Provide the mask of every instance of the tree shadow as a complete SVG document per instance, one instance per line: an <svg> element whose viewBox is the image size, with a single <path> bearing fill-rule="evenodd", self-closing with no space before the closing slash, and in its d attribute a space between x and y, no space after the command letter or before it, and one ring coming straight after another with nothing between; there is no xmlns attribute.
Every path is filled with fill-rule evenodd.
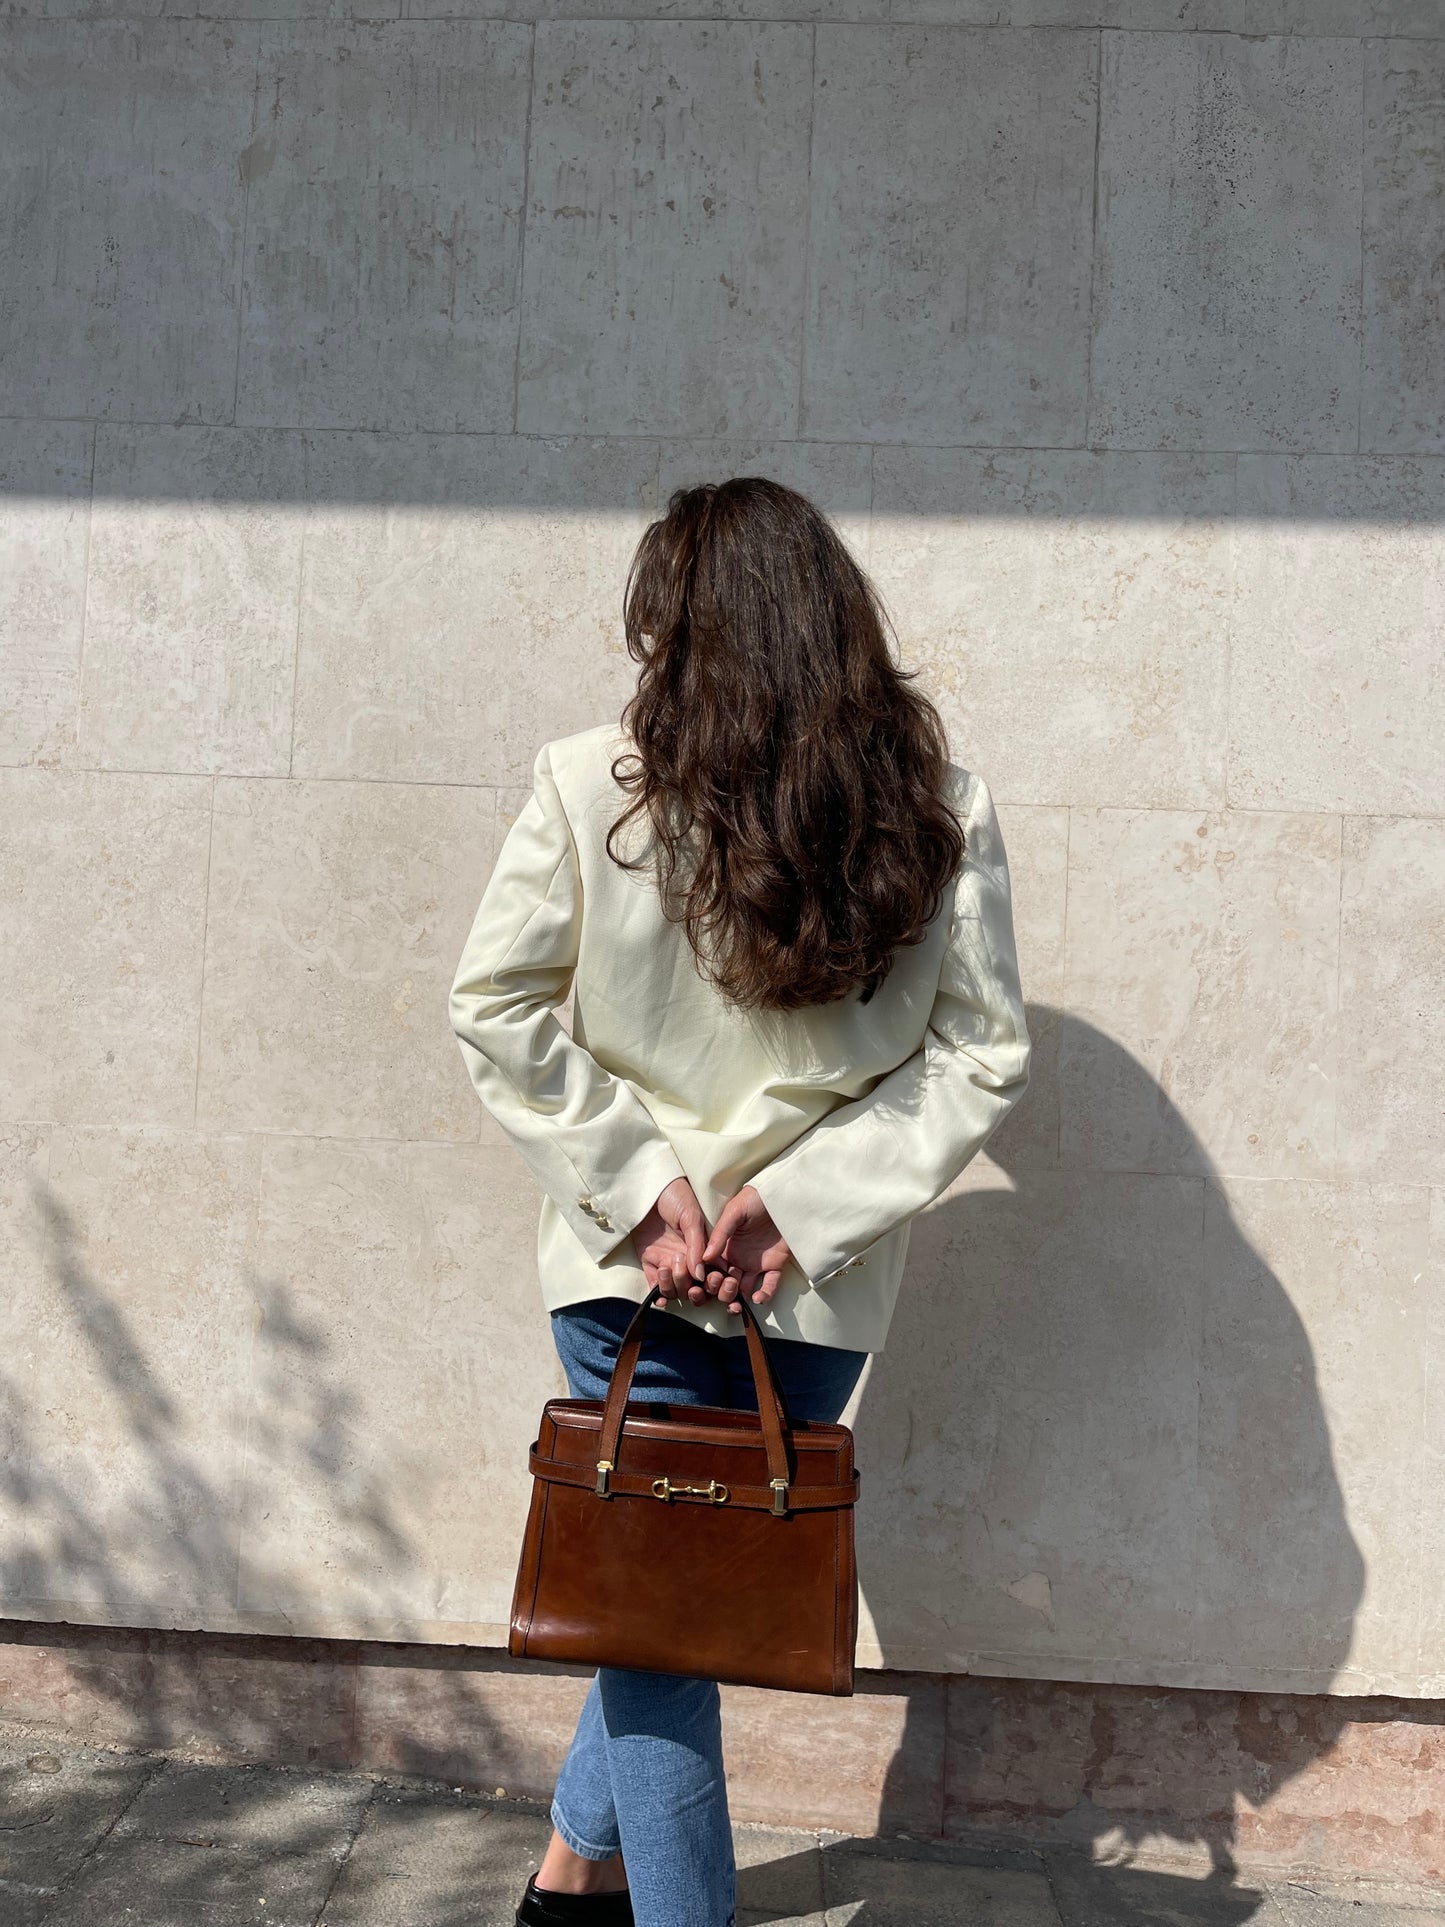
<svg viewBox="0 0 1445 1927"><path fill-rule="evenodd" d="M384 1456L370 1451L377 1418L347 1378L338 1343L285 1279L246 1266L235 1293L240 1316L221 1331L227 1368L249 1356L250 1387L236 1407L181 1396L168 1381L166 1338L128 1298L125 1283L104 1281L85 1257L85 1228L52 1182L31 1184L34 1242L44 1254L45 1304L34 1306L30 1371L0 1362L0 1587L12 1669L44 1670L39 1654L49 1626L68 1648L69 1680L40 1690L85 1722L108 1701L127 1745L183 1749L197 1757L349 1766L356 1746L358 1656L367 1650L381 1670L399 1652L416 1671L416 1650L386 1639L305 1637L284 1632L288 1617L303 1627L352 1618L384 1625L415 1619L417 1591L435 1562L405 1515L405 1492ZM483 1758L506 1760L508 1745L477 1686L506 1656L445 1647L418 1697L416 1738L395 1745L389 1763L403 1772L448 1774L456 1765L456 1732ZM241 1602L269 1611L277 1635L215 1628ZM409 1678L400 1674L386 1695L390 1716L404 1737ZM46 1356L63 1361L64 1393L46 1385ZM277 1684L277 1668L290 1669L295 1685ZM289 1706L296 1730L281 1735Z"/></svg>

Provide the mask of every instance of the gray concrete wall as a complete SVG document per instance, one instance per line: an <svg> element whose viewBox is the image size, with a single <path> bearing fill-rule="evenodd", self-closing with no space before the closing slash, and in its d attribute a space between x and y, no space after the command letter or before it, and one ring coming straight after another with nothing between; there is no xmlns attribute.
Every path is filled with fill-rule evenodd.
<svg viewBox="0 0 1445 1927"><path fill-rule="evenodd" d="M901 1669L1282 1692L1445 1693L1441 886L1445 876L1445 353L1444 29L1436 0L1122 0L963 8L928 0L698 7L707 19L557 18L551 8L237 6L232 17L120 17L62 1L52 19L12 6L0 32L0 760L3 1609L16 1618L484 1643L502 1639L537 1406L561 1385L532 1268L536 1192L476 1105L444 1013L460 943L540 741L615 714L631 683L617 616L623 570L644 521L675 483L756 467L812 491L872 567L965 761L991 781L1009 845L1037 1052L1033 1090L984 1156L921 1223L895 1331L858 1397L865 1660Z"/></svg>

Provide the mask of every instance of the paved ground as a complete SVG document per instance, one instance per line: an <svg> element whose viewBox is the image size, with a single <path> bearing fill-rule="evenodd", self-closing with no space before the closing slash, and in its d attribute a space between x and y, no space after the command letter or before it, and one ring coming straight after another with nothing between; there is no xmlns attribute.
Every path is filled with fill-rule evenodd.
<svg viewBox="0 0 1445 1927"><path fill-rule="evenodd" d="M0 1742L0 1927L397 1927L512 1927L516 1899L549 1831L540 1810L438 1788L359 1775L200 1766L153 1755L109 1752L24 1739ZM801 1927L1213 1927L1445 1927L1445 1894L1332 1887L1305 1881L1215 1882L1168 1872L1098 1867L1076 1852L988 1854L739 1828L740 1927L771 1921Z"/></svg>

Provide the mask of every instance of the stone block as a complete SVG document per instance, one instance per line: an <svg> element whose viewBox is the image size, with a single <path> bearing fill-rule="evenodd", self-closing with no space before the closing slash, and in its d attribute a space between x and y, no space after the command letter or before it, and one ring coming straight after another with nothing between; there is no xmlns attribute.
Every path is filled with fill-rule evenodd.
<svg viewBox="0 0 1445 1927"><path fill-rule="evenodd" d="M301 580L303 460L300 438L276 433L181 427L103 427L98 432L89 567L80 732L83 759L101 767L285 776L289 769L298 604Z"/></svg>
<svg viewBox="0 0 1445 1927"><path fill-rule="evenodd" d="M1440 22L1435 0L893 0L894 19L992 27L1063 26L1073 28L1129 29L1186 36L1212 32L1260 36L1286 34L1304 37L1402 35L1438 36Z"/></svg>
<svg viewBox="0 0 1445 1927"><path fill-rule="evenodd" d="M446 998L487 874L493 801L489 790L373 782L289 782L227 777L218 781L207 933L205 1000L196 1101L199 1120L213 1127L439 1141L476 1140L479 1107L449 1025Z"/></svg>
<svg viewBox="0 0 1445 1927"><path fill-rule="evenodd" d="M1341 826L1333 816L1077 809L1071 821L1067 976L1068 1028L1061 1047L1061 1163L1073 1169L1171 1170L1282 1177L1328 1175L1334 1170L1336 1094L1341 1053L1337 998Z"/></svg>
<svg viewBox="0 0 1445 1927"><path fill-rule="evenodd" d="M262 31L258 93L266 108L244 162L249 184L245 304L238 371L237 420L262 426L503 431L513 426L530 33L520 22L453 19L430 22L268 23Z"/></svg>
<svg viewBox="0 0 1445 1927"><path fill-rule="evenodd" d="M535 1205L519 1182L515 1154L492 1126L481 1145L375 1144L279 1136L268 1138L262 1175L259 1256L261 1311L252 1372L246 1513L237 1596L243 1610L302 1626L321 1621L382 1637L446 1637L448 1628L505 1627L530 1490L525 1447L545 1398L563 1391L540 1300L529 1286L526 1315L518 1307L518 1278L534 1267Z"/></svg>
<svg viewBox="0 0 1445 1927"><path fill-rule="evenodd" d="M364 1827L325 1906L326 1927L393 1927L401 1919L413 1927L511 1927L528 1876L538 1867L551 1831L540 1815L479 1807L475 1802L441 1795L382 1788L367 1811Z"/></svg>
<svg viewBox="0 0 1445 1927"><path fill-rule="evenodd" d="M41 1207L46 1217L46 1279L31 1313L26 1379L11 1411L27 1454L24 1553L10 1579L13 1612L42 1603L69 1616L167 1625L227 1598L235 1566L235 1478L241 1454L259 1146L244 1137L197 1138L188 1131L112 1131L55 1125Z"/></svg>
<svg viewBox="0 0 1445 1927"><path fill-rule="evenodd" d="M1351 1683L1357 1692L1409 1674L1416 1664L1421 1575L1416 1534L1400 1543L1397 1522L1422 1503L1428 1300L1428 1198L1423 1189L1397 1184L1235 1181L1226 1197L1211 1185L1206 1212L1208 1283L1199 1411L1200 1469L1197 1565L1198 1656L1224 1683L1242 1666L1285 1676L1290 1666Z"/></svg>
<svg viewBox="0 0 1445 1927"><path fill-rule="evenodd" d="M1016 940L1032 1047L1028 1090L988 1141L983 1156L1007 1170L1022 1162L1051 1167L1058 1164L1059 1114L1058 1059L1063 981L1069 811L1056 807L1003 804L998 811L1007 854Z"/></svg>
<svg viewBox="0 0 1445 1927"><path fill-rule="evenodd" d="M733 1831L739 1910L774 1918L785 1915L789 1921L806 1920L823 1927L823 1869L821 1853L816 1841L795 1832L786 1833L760 1826L736 1826Z"/></svg>
<svg viewBox="0 0 1445 1927"><path fill-rule="evenodd" d="M32 1521L30 1391L34 1368L37 1310L47 1291L46 1257L49 1240L46 1204L51 1127L44 1124L0 1124L0 1311L0 1603L14 1596L21 1584Z"/></svg>
<svg viewBox="0 0 1445 1927"><path fill-rule="evenodd" d="M1273 37L1258 27L1249 34L1116 31L1103 37L1089 438L1092 446L1217 450L1258 449L1355 450L1359 388L1361 42L1356 39Z"/></svg>
<svg viewBox="0 0 1445 1927"><path fill-rule="evenodd" d="M145 21L9 21L0 66L0 120L8 130L0 180L0 253L6 263L7 350L0 378L0 415L225 422L234 411L245 185L238 159L250 140L255 93L256 28L243 22Z"/></svg>
<svg viewBox="0 0 1445 1927"><path fill-rule="evenodd" d="M1201 1296L1203 1291L1202 1180L1131 1173L1055 1172L1022 1165L1005 1175L979 1160L913 1228L908 1275L884 1352L875 1357L854 1429L863 1484L857 1526L860 1581L876 1636L876 1665L955 1672L1071 1677L1084 1654L1090 1677L1112 1677L1145 1652L1151 1674L1186 1664L1196 1636L1192 1574Z"/></svg>
<svg viewBox="0 0 1445 1927"><path fill-rule="evenodd" d="M335 1862L327 1855L279 1853L265 1860L241 1851L203 1848L190 1843L137 1835L108 1840L96 1849L46 1917L46 1927L141 1927L195 1927L199 1919L208 1927L254 1927L261 1920L269 1927L312 1927L336 1876Z"/></svg>
<svg viewBox="0 0 1445 1927"><path fill-rule="evenodd" d="M480 1790L549 1801L592 1677L586 1669L517 1662L503 1653L443 1647L430 1650L381 1644L366 1646L357 1677L356 1725L358 1757L381 1769L442 1779Z"/></svg>
<svg viewBox="0 0 1445 1927"><path fill-rule="evenodd" d="M787 23L595 22L547 21L536 28L517 428L523 432L770 436L796 433L807 204L812 44L808 29Z"/></svg>
<svg viewBox="0 0 1445 1927"><path fill-rule="evenodd" d="M294 773L440 783L531 784L533 758L542 743L620 713L637 675L622 638L622 601L627 568L655 498L657 452L648 441L561 443L505 438L336 436L313 443L296 704Z"/></svg>
<svg viewBox="0 0 1445 1927"><path fill-rule="evenodd" d="M1445 1571L1445 1191L1444 1187L1431 1193L1431 1224L1426 1297L1426 1340L1430 1386L1425 1415L1425 1445L1422 1479L1420 1558L1422 1581L1420 1625L1420 1676L1417 1689L1424 1695L1445 1700L1445 1591L1428 1576Z"/></svg>
<svg viewBox="0 0 1445 1927"><path fill-rule="evenodd" d="M954 1675L945 1683L948 1700L943 1834L950 1839L1067 1837L1085 1791L1085 1766L1092 1752L1091 1728L1095 1707L1113 1701L1111 1689ZM1087 1829L1091 1818L1083 1812L1077 1823Z"/></svg>
<svg viewBox="0 0 1445 1927"><path fill-rule="evenodd" d="M959 1678L950 1681L949 1834L959 1840L1054 1843L1047 1859L1065 1921L1229 1919L1233 1885L1309 1868L1379 1880L1425 1880L1440 1861L1440 1832L1432 1806L1439 1711L1401 1702L1311 1694L1250 1695L1125 1686L1084 1686Z"/></svg>
<svg viewBox="0 0 1445 1927"><path fill-rule="evenodd" d="M862 1834L903 1830L926 1834L938 1833L944 1742L943 1682L922 1676L905 1682L875 1678L860 1671L852 1698L805 1697L736 1686L722 1688L724 1749L730 1771L730 1807L735 1820L787 1827L827 1826ZM771 1905L763 1900L749 1900L749 1906Z"/></svg>
<svg viewBox="0 0 1445 1927"><path fill-rule="evenodd" d="M640 14L635 0L466 0L466 12L481 14L506 14L507 18L542 21L642 19L652 22L759 19L803 22L837 20L858 21L884 19L897 0L655 0ZM405 14L413 19L462 12L464 0L405 0Z"/></svg>
<svg viewBox="0 0 1445 1927"><path fill-rule="evenodd" d="M372 1780L363 1776L311 1775L247 1765L226 1770L171 1759L150 1779L117 1822L113 1837L143 1836L212 1847L235 1848L264 1858L275 1854L324 1855L337 1862L345 1858L374 1788Z"/></svg>
<svg viewBox="0 0 1445 1927"><path fill-rule="evenodd" d="M1075 444L1084 436L1097 50L1093 37L1071 33L967 34L902 26L826 27L817 32L801 433L819 439L1013 446Z"/></svg>
<svg viewBox="0 0 1445 1927"><path fill-rule="evenodd" d="M1445 666L1426 640L1445 629L1445 462L1414 458L1288 459L1271 457L1240 459L1229 730L1229 799L1235 807L1434 815L1439 809L1445 732Z"/></svg>
<svg viewBox="0 0 1445 1927"><path fill-rule="evenodd" d="M1359 1176L1438 1185L1445 1170L1445 1116L1440 1099L1445 1068L1445 821L1358 817L1346 820L1340 920L1340 1024L1347 1046L1340 1053L1338 1146L1342 1170Z"/></svg>
<svg viewBox="0 0 1445 1927"><path fill-rule="evenodd" d="M1059 1916L1047 1879L1042 1872L968 1866L939 1859L885 1857L839 1847L823 1854L829 1927L841 1927L858 1918L875 1927L957 1927L961 1920L979 1927L1059 1927Z"/></svg>
<svg viewBox="0 0 1445 1927"><path fill-rule="evenodd" d="M354 1760L356 1649L349 1642L34 1624L11 1620L0 1623L0 1718L11 1723L58 1726L79 1740L176 1752L192 1759L345 1768Z"/></svg>
<svg viewBox="0 0 1445 1927"><path fill-rule="evenodd" d="M1438 106L1445 84L1445 42L1437 6L1432 41L1380 36L1365 42L1363 372L1360 445L1367 450L1445 453L1445 369L1439 349L1442 258L1445 254L1445 208L1439 188L1444 164Z"/></svg>
<svg viewBox="0 0 1445 1927"><path fill-rule="evenodd" d="M1412 1894L1397 1904L1393 1898L1382 1898L1370 1883L1343 1884L1323 1883L1303 1879L1281 1882L1272 1897L1283 1927L1350 1927L1364 1919L1372 1927L1441 1927L1445 1922L1445 1904L1437 1895Z"/></svg>
<svg viewBox="0 0 1445 1927"><path fill-rule="evenodd" d="M1064 1927L1114 1927L1123 1920L1149 1927L1245 1927L1287 1927L1272 1895L1239 1881L1233 1870L1222 1867L1209 1873L1140 1866L1099 1864L1081 1854L1051 1853L1048 1857L1048 1875Z"/></svg>
<svg viewBox="0 0 1445 1927"><path fill-rule="evenodd" d="M877 451L872 568L893 613L907 661L919 666L950 730L956 760L982 770L998 802L1200 808L1223 801L1230 569L1228 515L1234 492L1229 464L1210 458L1058 451L1026 454L919 448Z"/></svg>
<svg viewBox="0 0 1445 1927"><path fill-rule="evenodd" d="M81 422L0 422L0 764L71 765L75 760L76 724L83 616L93 428Z"/></svg>
<svg viewBox="0 0 1445 1927"><path fill-rule="evenodd" d="M5 1883L42 1892L50 1901L125 1811L155 1767L154 1762L18 1735L0 1734L0 1902L6 1902Z"/></svg>
<svg viewBox="0 0 1445 1927"><path fill-rule="evenodd" d="M206 12L216 0L2 0L0 17L39 17L89 22L112 17L173 20L177 19L218 18L228 22L267 20L326 18L345 20L360 18L396 19L401 11L401 0L223 0L224 12ZM481 0L475 11L486 13L503 11L504 0Z"/></svg>
<svg viewBox="0 0 1445 1927"><path fill-rule="evenodd" d="M1438 1804L1439 1767L1442 1756L1442 1713L1439 1704L1358 1698L1244 1696L1237 1723L1244 1753L1257 1755L1261 1765L1252 1784L1240 1776L1234 1835L1240 1861L1266 1875L1321 1874L1324 1891L1337 1882L1355 1883L1352 1898L1358 1904L1369 1883L1419 1883L1439 1894L1445 1887L1445 1849ZM1276 1891L1288 1912L1289 1892L1283 1884ZM1415 1907L1426 1899L1418 1890L1409 1897Z"/></svg>
<svg viewBox="0 0 1445 1927"><path fill-rule="evenodd" d="M27 1457L24 1552L9 1580L12 1612L43 1601L75 1615L165 1625L227 1597L236 1562L236 1480L242 1451L244 1377L251 1336L259 1144L244 1137L201 1138L180 1130L127 1131L55 1126L41 1204L47 1223L45 1281L28 1311L23 1380L12 1411Z"/></svg>
<svg viewBox="0 0 1445 1927"><path fill-rule="evenodd" d="M0 770L0 949L7 959L0 1027L8 1043L0 1059L0 1117L139 1124L189 1123L193 1115L210 816L210 782L201 776Z"/></svg>

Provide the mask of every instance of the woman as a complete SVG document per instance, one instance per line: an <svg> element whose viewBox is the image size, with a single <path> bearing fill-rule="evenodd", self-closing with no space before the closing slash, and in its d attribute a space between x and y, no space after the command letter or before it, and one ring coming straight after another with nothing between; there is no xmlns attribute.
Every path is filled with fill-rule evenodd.
<svg viewBox="0 0 1445 1927"><path fill-rule="evenodd" d="M741 479L677 492L641 540L625 589L625 632L640 678L621 720L546 744L535 759L534 791L505 839L455 975L450 1017L479 1096L520 1150L544 1192L537 1245L542 1289L572 1397L603 1397L629 1316L658 1287L633 1396L755 1409L738 1298L757 1308L793 1416L837 1420L870 1354L883 1348L914 1216L960 1172L1026 1087L1030 1049L1016 963L1006 857L987 785L950 761L939 716L891 658L878 596L825 517L802 496L767 479ZM520 1904L518 1923L733 1927L734 1871L715 1682L604 1667L592 1682L552 1805L553 1839ZM573 989L571 1035L556 1018Z"/></svg>

